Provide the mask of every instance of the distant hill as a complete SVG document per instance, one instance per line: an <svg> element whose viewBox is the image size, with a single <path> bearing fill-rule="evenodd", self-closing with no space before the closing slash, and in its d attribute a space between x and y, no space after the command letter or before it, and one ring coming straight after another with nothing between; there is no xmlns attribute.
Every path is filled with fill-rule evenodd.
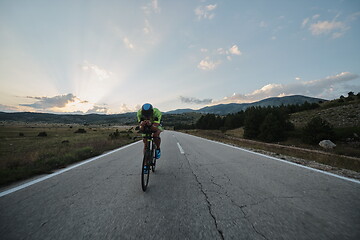
<svg viewBox="0 0 360 240"><path fill-rule="evenodd" d="M0 121L7 121L26 122L30 123L37 122L52 123L75 124L132 124L136 122L136 113L115 114L111 115L99 114L88 114L84 115L74 114L58 114L40 113L22 112L14 113L10 113L0 112Z"/></svg>
<svg viewBox="0 0 360 240"><path fill-rule="evenodd" d="M249 107L254 106L278 106L282 104L286 105L295 104L303 104L304 102L315 103L326 100L297 95L292 96L268 98L257 102L240 104L233 103L229 104L223 104L202 108L198 110L186 109L180 109L171 111L164 113L163 120L164 124L168 126L180 123L193 123L200 118L201 114L211 113L215 114L224 115L231 113L235 113L244 110ZM36 122L51 123L74 124L98 124L121 125L131 125L136 124L136 113L114 114L110 115L100 114L88 114L84 115L76 114L61 114L39 113L24 112L10 113L0 112L0 121L15 122L25 122L32 123Z"/></svg>
<svg viewBox="0 0 360 240"><path fill-rule="evenodd" d="M186 108L188 109L179 109L166 112L164 113L167 114L180 114L192 112L193 112L197 111L192 109Z"/></svg>
<svg viewBox="0 0 360 240"><path fill-rule="evenodd" d="M235 103L225 104L221 104L213 106L205 107L198 110L184 109L179 109L170 112L173 114L178 114L187 112L210 113L214 114L225 115L231 113L235 113L246 109L253 106L262 106L260 107L274 106L287 105L298 104L300 105L306 102L311 103L317 103L327 101L323 99L309 97L300 95L292 95L294 96L276 97L269 98L256 102L239 104Z"/></svg>

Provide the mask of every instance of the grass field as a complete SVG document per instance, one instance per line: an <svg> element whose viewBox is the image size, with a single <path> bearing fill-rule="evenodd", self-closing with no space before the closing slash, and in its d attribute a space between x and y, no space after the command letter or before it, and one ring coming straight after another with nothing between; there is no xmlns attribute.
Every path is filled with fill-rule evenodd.
<svg viewBox="0 0 360 240"><path fill-rule="evenodd" d="M28 124L11 125L3 123L0 127L0 185L8 184L12 182L30 177L37 174L49 173L56 169L62 168L72 163L96 156L108 151L130 143L134 141L132 138L134 134L131 127L111 127L68 125ZM47 136L42 137L37 135L41 132L46 132ZM74 133L80 129L84 129L87 133ZM117 128L118 133L114 134ZM108 136L112 133L113 137Z"/></svg>

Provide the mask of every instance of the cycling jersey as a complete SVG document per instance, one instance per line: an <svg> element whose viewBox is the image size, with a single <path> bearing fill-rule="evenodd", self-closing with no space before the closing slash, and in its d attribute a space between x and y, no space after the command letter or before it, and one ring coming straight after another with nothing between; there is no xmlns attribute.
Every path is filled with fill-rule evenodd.
<svg viewBox="0 0 360 240"><path fill-rule="evenodd" d="M160 123L162 115L162 114L157 108L153 108L153 113L149 120L154 123ZM144 120L146 120L146 119L142 114L142 109L140 109L139 111L138 109L137 116L138 122L140 122Z"/></svg>

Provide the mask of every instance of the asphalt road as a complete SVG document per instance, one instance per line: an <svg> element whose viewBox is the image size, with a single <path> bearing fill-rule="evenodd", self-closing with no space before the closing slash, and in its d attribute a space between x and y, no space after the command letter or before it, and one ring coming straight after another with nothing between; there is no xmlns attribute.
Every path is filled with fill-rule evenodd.
<svg viewBox="0 0 360 240"><path fill-rule="evenodd" d="M158 161L156 173L151 175L147 193L142 191L140 181L140 172L142 156L142 143L137 143L24 188L11 193L0 193L0 239L7 239L360 239L360 182L340 178L225 145L180 133L167 131L162 134L162 158Z"/></svg>

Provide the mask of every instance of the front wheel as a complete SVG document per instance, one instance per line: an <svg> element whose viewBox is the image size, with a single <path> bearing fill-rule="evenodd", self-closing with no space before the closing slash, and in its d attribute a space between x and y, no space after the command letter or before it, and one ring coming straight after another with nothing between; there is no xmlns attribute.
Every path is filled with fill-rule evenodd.
<svg viewBox="0 0 360 240"><path fill-rule="evenodd" d="M142 190L145 192L147 188L149 180L150 172L150 170L147 159L149 154L150 153L146 152L143 159L141 173L141 180ZM144 168L146 167L146 165L148 170L145 173Z"/></svg>

